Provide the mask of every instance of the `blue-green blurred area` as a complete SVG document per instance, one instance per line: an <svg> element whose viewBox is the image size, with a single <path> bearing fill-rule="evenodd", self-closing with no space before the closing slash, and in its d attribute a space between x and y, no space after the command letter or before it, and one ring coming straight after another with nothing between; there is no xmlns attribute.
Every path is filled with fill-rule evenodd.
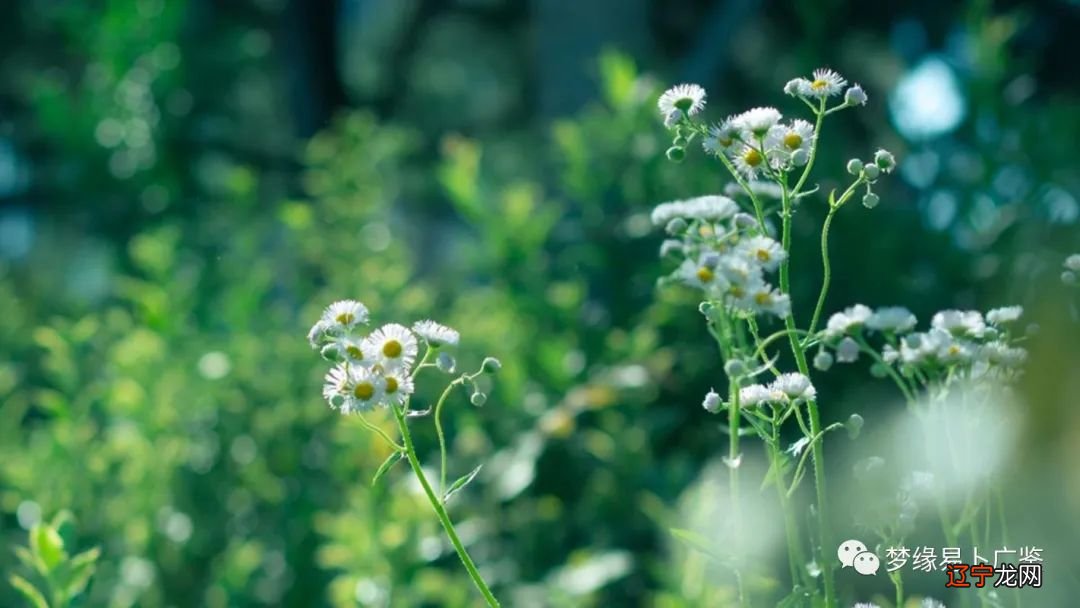
<svg viewBox="0 0 1080 608"><path fill-rule="evenodd" d="M827 123L818 163L822 193L838 186L846 160L884 146L898 155L900 171L880 186L880 207L845 209L833 223L833 285L826 312L855 303L907 305L926 323L934 310L1024 304L1033 331L1015 446L1000 469L1015 543L1045 547L1045 586L1023 606L1073 606L1077 561L1071 541L1080 511L1080 354L1076 290L1059 281L1063 258L1080 249L1078 6L1075 2L753 2L749 0L598 0L591 2L484 0L111 0L107 2L8 2L0 28L0 546L21 544L30 525L65 508L76 515L80 545L103 548L85 606L474 606L478 598L404 466L369 484L387 450L355 420L334 414L319 397L324 366L303 337L326 303L349 296L366 302L376 323L434 318L462 331L461 365L472 368L488 353L504 363L481 409L459 393L445 413L455 477L485 462L480 478L450 504L471 553L506 606L725 606L732 588L668 532L725 515L705 508L728 440L700 405L703 393L727 382L691 293L657 287L659 234L648 222L649 207L663 200L724 190L721 168L698 153L676 166L663 157L669 143L654 106L667 84L694 80L709 89L709 114L717 118L760 104L798 115L802 105L780 93L785 81L826 64L867 89L871 103ZM836 492L849 491L855 461L880 452L875 440L901 412L898 396L858 364L816 377L826 423L860 412L869 432L858 442L831 436L826 452ZM807 318L819 285L818 233L825 210L824 195L804 200L797 216L793 265L795 314ZM888 582L842 581L843 598L892 597ZM941 573L911 579L911 591L950 601ZM417 422L417 441L426 460L436 456L433 429ZM834 516L839 535L851 529L854 488ZM416 402L428 405L442 387L421 385ZM14 591L0 582L0 606L19 605ZM15 556L3 549L0 572L17 571ZM925 544L942 544L927 517Z"/></svg>

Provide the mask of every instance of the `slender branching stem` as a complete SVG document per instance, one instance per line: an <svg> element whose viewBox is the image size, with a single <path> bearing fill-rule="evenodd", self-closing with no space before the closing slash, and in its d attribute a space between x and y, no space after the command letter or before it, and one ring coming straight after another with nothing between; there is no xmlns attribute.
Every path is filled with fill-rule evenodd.
<svg viewBox="0 0 1080 608"><path fill-rule="evenodd" d="M483 579L457 534L453 524L440 497L436 495L419 462L408 426L404 408L392 406L404 444L405 453L412 469L437 515L450 541L471 578L483 597L489 608L499 608L499 603Z"/></svg>

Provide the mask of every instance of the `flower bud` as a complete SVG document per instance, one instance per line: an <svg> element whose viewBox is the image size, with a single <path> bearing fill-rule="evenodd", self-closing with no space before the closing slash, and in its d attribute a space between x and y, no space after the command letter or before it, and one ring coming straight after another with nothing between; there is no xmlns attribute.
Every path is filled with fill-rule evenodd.
<svg viewBox="0 0 1080 608"><path fill-rule="evenodd" d="M860 85L856 84L848 88L845 93L845 104L849 106L861 106L866 104L868 99L867 95Z"/></svg>
<svg viewBox="0 0 1080 608"><path fill-rule="evenodd" d="M873 181L877 179L880 175L880 168L874 164L872 164L863 166L863 174L868 180Z"/></svg>
<svg viewBox="0 0 1080 608"><path fill-rule="evenodd" d="M783 90L785 94L791 96L795 96L798 94L800 82L800 79L796 78L788 81L785 85Z"/></svg>
<svg viewBox="0 0 1080 608"><path fill-rule="evenodd" d="M741 360L735 359L731 359L725 362L724 367L725 374L732 378L739 377L745 374L747 371L746 365Z"/></svg>
<svg viewBox="0 0 1080 608"><path fill-rule="evenodd" d="M671 129L678 125L682 120L684 115L682 111L674 108L664 119L664 126L669 129Z"/></svg>
<svg viewBox="0 0 1080 608"><path fill-rule="evenodd" d="M707 268L711 269L715 269L719 265L720 259L719 253L715 252L707 252L702 258L702 265Z"/></svg>
<svg viewBox="0 0 1080 608"><path fill-rule="evenodd" d="M809 157L808 152L804 149L801 148L794 151L791 156L792 163L797 166L804 166L808 161Z"/></svg>
<svg viewBox="0 0 1080 608"><path fill-rule="evenodd" d="M339 345L335 343L331 343L326 345L321 349L320 354L325 360L336 363L343 361L344 357L341 349Z"/></svg>
<svg viewBox="0 0 1080 608"><path fill-rule="evenodd" d="M666 154L667 158L673 162L682 162L685 158L685 148L678 146L673 146L667 149Z"/></svg>
<svg viewBox="0 0 1080 608"><path fill-rule="evenodd" d="M869 192L863 197L862 201L862 205L868 209L872 209L878 205L879 201L879 196L871 192Z"/></svg>
<svg viewBox="0 0 1080 608"><path fill-rule="evenodd" d="M862 161L856 158L853 158L848 161L846 168L849 174L854 175L858 175L862 171L863 167Z"/></svg>
<svg viewBox="0 0 1080 608"><path fill-rule="evenodd" d="M743 212L739 212L734 217L734 223L736 227L744 229L756 227L757 225L757 220L751 215Z"/></svg>
<svg viewBox="0 0 1080 608"><path fill-rule="evenodd" d="M720 410L722 402L719 395L711 389L706 395L703 401L703 408L710 413L715 413Z"/></svg>
<svg viewBox="0 0 1080 608"><path fill-rule="evenodd" d="M870 368L870 372L872 376L876 378L881 379L886 377L888 372L888 367L881 363L874 363Z"/></svg>
<svg viewBox="0 0 1080 608"><path fill-rule="evenodd" d="M706 301L704 301L699 304L699 312L703 315L707 317L710 315L714 307L713 303Z"/></svg>
<svg viewBox="0 0 1080 608"><path fill-rule="evenodd" d="M470 402L477 407L483 406L486 402L487 398L485 394L481 392L477 391L472 394L470 398Z"/></svg>
<svg viewBox="0 0 1080 608"><path fill-rule="evenodd" d="M864 425L864 419L858 414L852 414L844 424L845 427L851 439L857 438L861 431Z"/></svg>
<svg viewBox="0 0 1080 608"><path fill-rule="evenodd" d="M436 364L439 370L445 373L450 374L454 373L456 366L456 362L453 356L444 351L439 353L436 362Z"/></svg>
<svg viewBox="0 0 1080 608"><path fill-rule="evenodd" d="M874 162L881 170L887 173L891 172L895 168L896 164L895 158L888 150L880 149L874 154Z"/></svg>
<svg viewBox="0 0 1080 608"><path fill-rule="evenodd" d="M483 372L487 373L492 374L496 372L501 369L502 365L500 361L493 357L486 357L482 363L482 368Z"/></svg>
<svg viewBox="0 0 1080 608"><path fill-rule="evenodd" d="M827 371L833 365L834 359L832 355L827 351L821 349L815 356L813 360L813 364L815 368L821 371Z"/></svg>
<svg viewBox="0 0 1080 608"><path fill-rule="evenodd" d="M1075 273L1071 271L1067 270L1062 272L1060 278L1063 284L1071 286L1077 284L1077 278Z"/></svg>
<svg viewBox="0 0 1080 608"><path fill-rule="evenodd" d="M674 218L667 223L665 229L668 234L677 235L685 232L688 226L687 222L682 218Z"/></svg>
<svg viewBox="0 0 1080 608"><path fill-rule="evenodd" d="M859 354L859 346L857 342L850 337L846 337L837 345L836 352L836 358L838 362L845 363L855 362L858 358Z"/></svg>
<svg viewBox="0 0 1080 608"><path fill-rule="evenodd" d="M667 239L661 244L660 251L660 257L666 257L674 253L680 253L683 249L683 245L680 241L672 239Z"/></svg>

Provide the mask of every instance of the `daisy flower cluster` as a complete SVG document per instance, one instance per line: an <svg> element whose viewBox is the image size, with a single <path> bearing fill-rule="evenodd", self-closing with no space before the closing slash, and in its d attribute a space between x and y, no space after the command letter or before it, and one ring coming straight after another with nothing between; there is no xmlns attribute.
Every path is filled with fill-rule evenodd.
<svg viewBox="0 0 1080 608"><path fill-rule="evenodd" d="M855 362L864 352L881 365L893 367L905 377L932 380L953 377L1009 379L1017 376L1028 352L1017 344L1022 338L1015 337L1012 329L1023 313L1022 306L1012 306L993 309L984 314L978 311L944 310L933 315L929 330L914 331L917 324L916 316L903 307L884 307L873 310L861 304L857 304L831 316L820 334L822 346L814 360L815 367L826 370L834 360L843 363ZM871 338L880 339L880 349L870 345Z"/></svg>
<svg viewBox="0 0 1080 608"><path fill-rule="evenodd" d="M655 225L664 227L672 238L661 244L661 256L679 258L680 266L666 279L700 290L708 306L720 306L728 311L745 315L770 314L782 318L790 314L790 298L765 280L767 273L774 272L786 257L786 252L777 241L761 233L754 218L739 211L738 205L729 197L718 195L709 195L662 203L653 209L651 219Z"/></svg>
<svg viewBox="0 0 1080 608"><path fill-rule="evenodd" d="M1064 284L1069 285L1076 285L1078 281L1077 276L1080 272L1080 253L1070 255L1064 260L1063 265L1064 269L1061 274L1061 279Z"/></svg>
<svg viewBox="0 0 1080 608"><path fill-rule="evenodd" d="M380 406L403 406L414 392L414 370L421 341L431 350L440 350L438 367L453 372L453 359L445 349L455 347L460 339L457 331L430 320L417 322L411 328L395 323L385 324L364 336L361 330L369 322L369 311L362 303L354 300L342 300L329 305L308 333L309 344L336 365L326 374L322 394L331 407L345 413L370 411Z"/></svg>

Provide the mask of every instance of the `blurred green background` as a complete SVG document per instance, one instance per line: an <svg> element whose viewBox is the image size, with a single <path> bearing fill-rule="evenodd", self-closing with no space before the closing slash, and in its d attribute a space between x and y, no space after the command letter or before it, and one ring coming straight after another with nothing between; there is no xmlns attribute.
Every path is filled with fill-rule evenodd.
<svg viewBox="0 0 1080 608"><path fill-rule="evenodd" d="M826 64L867 88L871 104L827 124L819 165L823 191L837 185L845 160L886 146L900 158L899 175L883 183L880 208L841 213L833 225L834 281L826 312L855 303L908 305L925 323L936 309L1022 303L1042 329L1033 335L1017 442L1002 467L1017 543L1045 547L1045 588L1024 606L1072 606L1079 568L1074 546L1080 507L1080 385L1076 293L1058 280L1063 257L1080 249L1078 5L1075 1L862 3L729 0L456 0L115 0L91 3L21 0L7 4L0 30L0 546L23 544L28 526L67 507L77 517L80 546L101 546L103 554L86 606L473 606L478 598L402 467L373 489L368 482L387 452L355 422L332 413L318 395L324 367L303 338L324 304L349 296L367 303L377 323L434 318L460 329L466 368L491 353L505 364L482 409L459 396L446 411L455 477L485 462L484 472L450 509L475 557L506 606L722 606L695 556L668 535L703 506L702 480L722 480L726 438L700 406L702 394L725 379L691 294L654 286L664 269L646 213L659 201L723 190L720 168L695 153L681 166L663 159L668 140L655 112L655 98L666 85L693 80L709 89L709 115L719 118L757 104L801 109L779 90L788 79ZM859 411L879 433L900 408L896 394L857 365L816 379L827 423ZM796 314L806 318L818 285L817 231L825 209L810 200L798 218L793 266ZM828 464L839 489L875 444L836 436L827 445ZM841 581L847 599L892 593L883 577L874 583ZM943 575L911 579L911 590L944 598ZM417 441L430 459L435 435L421 423ZM0 549L0 572L17 571L15 556ZM20 605L12 590L0 582L0 606ZM428 385L416 398L423 405L442 387Z"/></svg>

